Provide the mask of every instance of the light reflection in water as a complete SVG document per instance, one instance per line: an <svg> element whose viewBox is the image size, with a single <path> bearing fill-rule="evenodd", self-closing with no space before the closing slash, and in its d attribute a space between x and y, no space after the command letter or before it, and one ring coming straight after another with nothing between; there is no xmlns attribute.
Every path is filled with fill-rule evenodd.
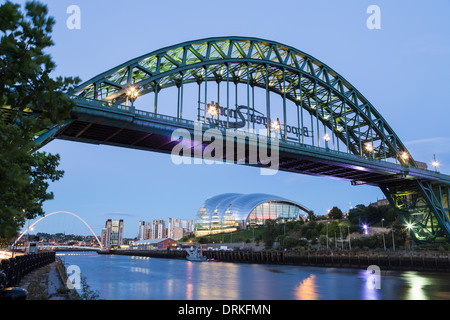
<svg viewBox="0 0 450 320"><path fill-rule="evenodd" d="M376 276L370 271L368 270L364 270L360 272L360 276L363 280L362 282L361 295L362 295L361 299L364 300L379 300L380 298L380 290L381 286L378 289L377 286L374 282L379 280L381 285L381 279L381 275L378 275L379 279L375 279Z"/></svg>
<svg viewBox="0 0 450 320"><path fill-rule="evenodd" d="M318 300L319 298L316 282L316 277L313 273L309 277L300 282L300 283L295 289L295 295L296 299L301 300Z"/></svg>
<svg viewBox="0 0 450 320"><path fill-rule="evenodd" d="M186 300L193 300L193 284L191 283L187 283L186 286Z"/></svg>
<svg viewBox="0 0 450 320"><path fill-rule="evenodd" d="M367 284L369 274L364 270L329 269L294 266L280 266L256 264L242 264L223 262L192 262L188 261L112 255L99 255L95 253L82 255L64 255L66 265L78 265L91 288L100 292L100 299L113 300L117 299L206 300L252 300L299 299L308 300L321 299L368 300L387 299L391 300L412 299L450 299L450 275L441 273L437 274L428 274L421 272L382 272L381 289L370 289Z"/></svg>
<svg viewBox="0 0 450 320"><path fill-rule="evenodd" d="M189 300L193 300L193 269L192 271L193 267L191 260L186 263L186 299Z"/></svg>
<svg viewBox="0 0 450 320"><path fill-rule="evenodd" d="M433 279L428 278L423 276L417 272L410 271L404 273L403 277L406 282L408 290L407 290L405 298L408 300L426 300L430 298L427 294L426 289L425 291L426 286L432 285L434 283Z"/></svg>
<svg viewBox="0 0 450 320"><path fill-rule="evenodd" d="M150 269L146 268L136 267L132 267L131 270L131 272L133 272L147 274L147 275L150 274Z"/></svg>
<svg viewBox="0 0 450 320"><path fill-rule="evenodd" d="M379 290L380 292L380 290L374 287L371 287L367 285L367 281L363 283L362 292L362 300L379 300L380 298Z"/></svg>
<svg viewBox="0 0 450 320"><path fill-rule="evenodd" d="M197 295L196 299L205 300L211 299L214 300L218 299L235 300L239 300L239 291L240 283L238 278L239 274L239 265L232 263L214 263L214 266L210 263L203 263L201 262L196 264L196 269L201 278L197 282L198 287L196 290Z"/></svg>

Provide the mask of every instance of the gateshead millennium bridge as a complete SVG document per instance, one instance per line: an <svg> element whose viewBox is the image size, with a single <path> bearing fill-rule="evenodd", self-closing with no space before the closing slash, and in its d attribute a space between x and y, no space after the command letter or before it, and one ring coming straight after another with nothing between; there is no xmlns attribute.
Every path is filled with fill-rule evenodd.
<svg viewBox="0 0 450 320"><path fill-rule="evenodd" d="M184 139L173 139L172 134L177 128L193 133L195 124L202 123L202 134L212 128L222 132L233 130L237 140L241 134L248 150L253 142L268 141L269 146L276 137L279 150L279 170L296 173L332 177L349 181L354 185L370 185L379 187L418 241L431 241L443 237L450 239L449 209L450 177L419 166L394 131L377 110L354 86L326 64L295 48L272 41L245 37L218 37L186 42L161 49L126 62L87 81L68 94L77 104L70 118L59 126L49 128L36 139L41 146L55 138L97 144L101 144L159 152L169 153ZM201 155L211 142L193 139L189 144L192 158ZM268 166L262 161L251 162L248 151L245 156L231 155L234 163L261 167ZM225 149L222 157L229 159L232 151ZM261 128L259 135L245 135ZM135 108L139 102L146 110Z"/></svg>

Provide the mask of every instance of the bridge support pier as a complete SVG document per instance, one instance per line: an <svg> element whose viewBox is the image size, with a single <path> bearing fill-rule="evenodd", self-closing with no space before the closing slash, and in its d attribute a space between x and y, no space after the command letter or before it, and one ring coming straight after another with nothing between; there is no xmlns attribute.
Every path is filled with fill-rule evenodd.
<svg viewBox="0 0 450 320"><path fill-rule="evenodd" d="M446 241L450 240L449 206L450 198L450 191L448 186L437 183L427 182L416 180L407 185L393 186L380 186L381 190L400 216L411 235L417 242L429 242L444 238Z"/></svg>

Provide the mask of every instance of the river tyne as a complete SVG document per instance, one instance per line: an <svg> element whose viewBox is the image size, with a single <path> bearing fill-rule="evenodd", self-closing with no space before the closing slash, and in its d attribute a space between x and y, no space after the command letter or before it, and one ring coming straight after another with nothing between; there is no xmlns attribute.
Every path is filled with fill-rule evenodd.
<svg viewBox="0 0 450 320"><path fill-rule="evenodd" d="M366 270L311 267L280 265L234 263L226 262L192 262L185 260L167 259L114 255L99 255L94 252L61 252L57 255L64 261L66 268L72 265L78 266L82 276L92 290L97 291L99 300L271 300L450 300L450 274L409 271L381 271L378 287L368 283L370 275Z"/></svg>

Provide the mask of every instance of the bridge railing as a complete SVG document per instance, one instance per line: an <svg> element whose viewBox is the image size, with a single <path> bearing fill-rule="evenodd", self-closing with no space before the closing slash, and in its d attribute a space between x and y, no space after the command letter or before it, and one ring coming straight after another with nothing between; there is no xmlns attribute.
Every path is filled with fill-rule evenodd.
<svg viewBox="0 0 450 320"><path fill-rule="evenodd" d="M405 166L397 163L389 162L388 159L377 159L366 156L357 155L347 152L339 151L328 148L324 148L290 141L279 140L279 145L281 146L290 147L313 150L322 153L333 154L337 156L350 158L358 161L365 160L375 163L381 164L395 170L413 169L416 173L421 173L428 176L434 176L439 174L434 171L422 168ZM110 110L124 111L138 116L154 120L159 120L172 123L177 123L189 126L194 126L195 122L191 120L181 119L166 115L156 114L152 112L140 110L137 110L133 107L128 106L105 101L76 96L70 96L71 99L94 106ZM258 139L259 135L255 133L233 129L231 129L235 135L239 136L240 135L253 138ZM225 133L230 129L215 126L214 124L203 124L203 128L213 128ZM439 173L440 177L446 176Z"/></svg>
<svg viewBox="0 0 450 320"><path fill-rule="evenodd" d="M91 105L99 107L108 108L108 110L112 109L116 109L122 111L124 111L133 112L134 108L129 106L118 104L113 104L112 102L108 101L103 101L95 99L88 98L71 95L70 94L69 98L78 102L87 103Z"/></svg>
<svg viewBox="0 0 450 320"><path fill-rule="evenodd" d="M41 252L39 253L16 256L15 258L5 259L1 260L0 268L0 272L5 273L6 279L2 286L7 287L14 287L18 286L22 278L29 273L37 269L53 262L54 262L56 257L55 252Z"/></svg>

